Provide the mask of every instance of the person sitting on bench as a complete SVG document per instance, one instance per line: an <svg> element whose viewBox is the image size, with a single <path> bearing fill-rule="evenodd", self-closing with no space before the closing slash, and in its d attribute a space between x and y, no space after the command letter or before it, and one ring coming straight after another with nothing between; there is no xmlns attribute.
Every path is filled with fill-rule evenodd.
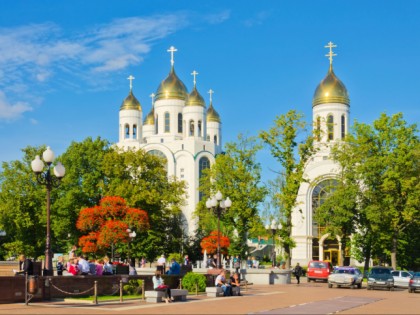
<svg viewBox="0 0 420 315"><path fill-rule="evenodd" d="M232 289L231 285L226 282L225 274L225 270L223 268L220 272L220 274L216 277L215 284L217 287L221 287L224 293L224 296L232 296Z"/></svg>
<svg viewBox="0 0 420 315"><path fill-rule="evenodd" d="M153 287L155 291L160 291L164 292L165 302L168 303L172 302L171 293L169 286L165 285L164 282L163 278L161 276L161 272L160 270L156 270L155 273L155 277L154 275L152 279L153 283Z"/></svg>

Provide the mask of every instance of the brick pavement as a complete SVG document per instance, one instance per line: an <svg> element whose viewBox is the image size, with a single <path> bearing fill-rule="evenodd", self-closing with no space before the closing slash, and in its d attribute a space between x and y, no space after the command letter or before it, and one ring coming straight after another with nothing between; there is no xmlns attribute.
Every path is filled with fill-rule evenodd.
<svg viewBox="0 0 420 315"><path fill-rule="evenodd" d="M190 296L188 302L177 302L169 304L150 304L140 301L126 301L122 304L116 303L103 303L99 305L50 302L41 302L31 303L29 307L22 304L6 304L0 305L0 314L103 314L220 314L283 314L298 313L325 314L329 313L348 314L420 314L420 293L410 294L405 290L397 290L393 292L385 291L369 291L362 289L335 288L330 289L323 283L301 283L303 284L277 285L268 285L250 286L248 291L244 292L244 297L232 297L210 298L203 296Z"/></svg>

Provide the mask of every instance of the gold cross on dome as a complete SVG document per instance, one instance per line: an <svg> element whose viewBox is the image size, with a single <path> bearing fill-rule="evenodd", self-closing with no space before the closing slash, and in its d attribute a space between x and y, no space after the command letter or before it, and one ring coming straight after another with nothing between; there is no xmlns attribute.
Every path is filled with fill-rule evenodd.
<svg viewBox="0 0 420 315"><path fill-rule="evenodd" d="M210 103L212 103L212 96L214 92L211 88L208 92L210 95Z"/></svg>
<svg viewBox="0 0 420 315"><path fill-rule="evenodd" d="M130 82L130 90L131 92L133 85L132 87L132 82L135 78L135 77L131 75L127 78Z"/></svg>
<svg viewBox="0 0 420 315"><path fill-rule="evenodd" d="M196 77L199 73L194 70L193 71L191 74L191 76L192 74L194 79L193 80L194 86L196 86Z"/></svg>
<svg viewBox="0 0 420 315"><path fill-rule="evenodd" d="M150 96L152 100L152 105L154 105L154 101L155 95L153 92L151 95L150 93Z"/></svg>
<svg viewBox="0 0 420 315"><path fill-rule="evenodd" d="M330 65L332 65L333 57L338 55L333 53L332 48L336 48L337 46L338 45L334 45L331 41L325 46L323 47L328 48L330 49L329 53L325 55L325 56L329 57Z"/></svg>
<svg viewBox="0 0 420 315"><path fill-rule="evenodd" d="M173 67L174 63L174 52L178 51L177 50L174 46L172 46L166 51L170 52L171 56L171 64Z"/></svg>

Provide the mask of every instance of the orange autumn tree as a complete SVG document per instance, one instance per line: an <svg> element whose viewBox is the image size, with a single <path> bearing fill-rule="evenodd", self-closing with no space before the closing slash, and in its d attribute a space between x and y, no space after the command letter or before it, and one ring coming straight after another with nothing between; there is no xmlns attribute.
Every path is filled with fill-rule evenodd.
<svg viewBox="0 0 420 315"><path fill-rule="evenodd" d="M218 231L212 231L209 236L203 238L200 244L203 254L205 250L208 254L213 254L217 253L217 249ZM221 252L222 254L226 254L228 253L228 249L230 245L230 241L229 237L225 236L221 233L220 234L220 246Z"/></svg>
<svg viewBox="0 0 420 315"><path fill-rule="evenodd" d="M109 196L101 199L99 206L89 208L85 208L80 211L76 225L77 229L86 234L79 238L79 245L83 253L95 253L102 252L113 245L128 242L129 238L127 231L128 228L138 231L144 231L149 229L149 219L146 211L139 209L128 207L124 199L116 196Z"/></svg>

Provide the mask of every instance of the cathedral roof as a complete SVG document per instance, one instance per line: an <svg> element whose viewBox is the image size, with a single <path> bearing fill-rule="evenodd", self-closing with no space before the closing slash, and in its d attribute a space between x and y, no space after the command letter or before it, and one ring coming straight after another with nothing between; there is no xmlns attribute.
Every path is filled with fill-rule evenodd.
<svg viewBox="0 0 420 315"><path fill-rule="evenodd" d="M216 111L213 107L212 102L210 102L209 108L207 110L207 122L216 122L220 123L221 122L219 114Z"/></svg>
<svg viewBox="0 0 420 315"><path fill-rule="evenodd" d="M156 101L163 99L173 99L186 100L188 94L187 89L183 82L179 79L175 72L173 65L172 64L171 70L168 76L162 81L157 90L156 95Z"/></svg>
<svg viewBox="0 0 420 315"><path fill-rule="evenodd" d="M335 74L333 70L332 63L329 68L328 72L326 76L317 87L314 94L313 101L313 106L329 103L339 103L349 105L350 103L349 95L345 86L341 81Z"/></svg>
<svg viewBox="0 0 420 315"><path fill-rule="evenodd" d="M131 88L129 94L126 98L125 98L121 105L120 110L137 110L142 111L140 103L137 99L132 92Z"/></svg>
<svg viewBox="0 0 420 315"><path fill-rule="evenodd" d="M154 125L155 123L154 112L154 108L153 106L150 112L149 112L144 121L144 125Z"/></svg>
<svg viewBox="0 0 420 315"><path fill-rule="evenodd" d="M194 87L190 94L189 94L185 104L187 106L200 106L205 107L205 102L203 98L200 94L196 88L195 84Z"/></svg>

